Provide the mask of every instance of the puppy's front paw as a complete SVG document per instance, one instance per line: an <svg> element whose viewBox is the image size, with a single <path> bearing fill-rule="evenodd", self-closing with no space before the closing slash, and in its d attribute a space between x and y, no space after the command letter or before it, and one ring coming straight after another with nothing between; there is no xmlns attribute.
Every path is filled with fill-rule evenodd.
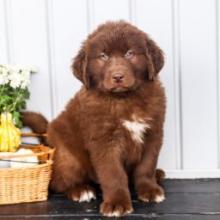
<svg viewBox="0 0 220 220"><path fill-rule="evenodd" d="M104 216L111 217L119 217L124 215L129 214L133 212L133 209L131 205L129 204L123 204L119 202L103 202L101 205L100 211Z"/></svg>
<svg viewBox="0 0 220 220"><path fill-rule="evenodd" d="M88 185L78 185L80 186L76 186L70 189L67 193L67 197L71 200L81 202L89 202L93 199L96 199L95 192L93 188Z"/></svg>
<svg viewBox="0 0 220 220"><path fill-rule="evenodd" d="M133 212L133 210L130 198L126 193L121 192L117 192L112 198L106 201L105 201L101 204L100 211L104 216L111 217L119 217L124 215L129 214Z"/></svg>
<svg viewBox="0 0 220 220"><path fill-rule="evenodd" d="M145 182L138 185L140 186L137 187L138 199L139 199L144 202L154 202L159 203L165 200L165 196L164 191L158 184L149 182Z"/></svg>

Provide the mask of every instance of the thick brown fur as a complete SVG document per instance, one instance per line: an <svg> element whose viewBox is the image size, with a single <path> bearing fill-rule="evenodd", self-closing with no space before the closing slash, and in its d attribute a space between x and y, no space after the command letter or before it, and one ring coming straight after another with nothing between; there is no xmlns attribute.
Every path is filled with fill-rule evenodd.
<svg viewBox="0 0 220 220"><path fill-rule="evenodd" d="M137 28L125 22L109 22L98 27L83 44L78 54L75 58L72 66L74 74L84 85L59 116L49 124L47 132L49 144L56 148L53 177L51 183L51 188L58 192L65 192L71 200L79 200L84 192L94 192L89 183L94 181L100 184L103 194L103 201L100 210L105 216L121 216L133 211L128 185L129 181L133 182L139 199L145 202L161 202L164 197L164 190L156 183L164 177L163 171L156 171L157 162L163 139L163 126L165 114L165 97L164 90L158 78L158 74L164 64L163 52L148 35Z"/></svg>
<svg viewBox="0 0 220 220"><path fill-rule="evenodd" d="M26 126L31 128L33 132L39 134L43 134L47 132L48 122L46 118L44 116L39 113L34 112L30 112L24 111L26 112L22 112L21 116L22 120L22 123L25 128ZM48 145L47 144L47 139L43 136L41 137L39 137L41 143Z"/></svg>

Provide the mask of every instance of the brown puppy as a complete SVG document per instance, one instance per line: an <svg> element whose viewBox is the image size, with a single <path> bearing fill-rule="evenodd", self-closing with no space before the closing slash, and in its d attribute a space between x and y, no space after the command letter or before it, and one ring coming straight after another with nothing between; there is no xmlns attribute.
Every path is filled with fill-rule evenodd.
<svg viewBox="0 0 220 220"><path fill-rule="evenodd" d="M143 32L130 24L122 22L110 22L100 26L88 38L83 44L78 54L75 58L72 66L74 74L84 85L59 116L48 125L48 143L56 149L53 174L51 186L55 191L67 193L68 197L75 201L88 201L95 198L95 191L89 184L93 181L100 183L103 193L103 202L100 209L104 216L119 216L133 212L128 185L129 180L133 181L139 199L145 202L160 202L164 200L164 190L157 184L156 174L156 168L159 152L162 144L165 109L165 94L157 76L164 63L163 53L157 45Z"/></svg>

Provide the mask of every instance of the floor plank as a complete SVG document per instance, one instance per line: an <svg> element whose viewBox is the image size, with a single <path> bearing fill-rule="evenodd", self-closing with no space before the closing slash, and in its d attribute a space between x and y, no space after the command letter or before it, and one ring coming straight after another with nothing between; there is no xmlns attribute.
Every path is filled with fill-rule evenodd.
<svg viewBox="0 0 220 220"><path fill-rule="evenodd" d="M184 220L188 219L197 220L220 220L220 179L203 179L199 180L167 180L163 183L166 194L166 200L160 204L155 204L153 203L147 204L140 202L136 199L135 193L132 193L134 213L122 219L137 219L170 220ZM9 205L0 206L0 220L5 220L40 219L45 220L54 219L58 220L85 219L83 220L92 219L108 219L101 216L98 211L102 195L98 194L98 200L88 203L79 203L68 201L63 194L51 194L49 200L46 202L29 203L25 204Z"/></svg>
<svg viewBox="0 0 220 220"><path fill-rule="evenodd" d="M118 219L125 220L137 220L142 219L161 220L218 220L220 219L220 215L189 215L185 214L179 215L168 215L170 214L164 215L156 215L148 214L150 215L145 214L147 215L134 215L126 217L122 217ZM23 219L28 220L105 220L114 219L116 218L111 218L96 216L77 216L73 215L67 216L61 216L55 215L57 216L25 216L27 217L19 216L12 217L0 218L0 219L9 220L19 220Z"/></svg>

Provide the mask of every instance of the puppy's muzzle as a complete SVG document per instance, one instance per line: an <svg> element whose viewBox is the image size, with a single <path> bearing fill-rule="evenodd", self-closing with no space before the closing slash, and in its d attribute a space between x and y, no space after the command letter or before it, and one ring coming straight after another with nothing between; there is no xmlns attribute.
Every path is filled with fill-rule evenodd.
<svg viewBox="0 0 220 220"><path fill-rule="evenodd" d="M112 79L113 83L118 84L122 83L124 79L124 74L122 73L116 73L112 75Z"/></svg>

